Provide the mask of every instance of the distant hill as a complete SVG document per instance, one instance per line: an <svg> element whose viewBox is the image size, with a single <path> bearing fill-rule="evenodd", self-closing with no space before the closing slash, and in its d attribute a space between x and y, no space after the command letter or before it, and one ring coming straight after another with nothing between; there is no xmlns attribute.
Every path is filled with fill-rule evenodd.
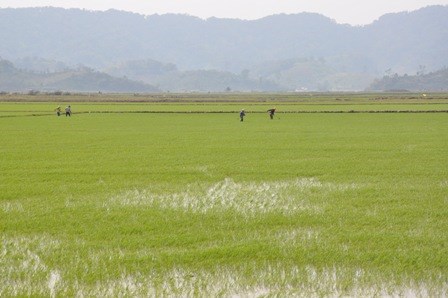
<svg viewBox="0 0 448 298"><path fill-rule="evenodd" d="M415 74L422 65L429 71L434 71L448 65L448 6L431 6L416 11L388 14L369 25L363 26L341 25L322 15L309 13L275 15L252 21L212 18L205 20L190 16L169 14L148 16L113 10L99 12L76 9L44 8L0 9L0 56L24 67L26 57L37 57L44 60L31 62L33 71L44 69L61 71L62 65L83 65L110 73L120 73L130 78L136 76L148 83L150 78L165 76L159 73L148 73L145 67L154 70L156 65L132 65L125 70L122 66L131 61L155 61L165 67L175 67L176 69L160 69L159 72L170 72L175 79L180 72L204 70L211 71L231 72L236 76L249 71L249 84L243 87L250 90L253 82L271 81L285 90L298 88L340 90L361 90L369 85L368 81L374 76L383 76L386 70L401 74ZM276 67L276 71L268 71L263 67L268 64L285 65L283 69ZM55 65L50 61L62 61L61 66ZM160 80L160 84L168 84L166 80Z"/></svg>
<svg viewBox="0 0 448 298"><path fill-rule="evenodd" d="M326 91L354 91L364 89L375 77L367 73L343 71L339 70L329 62L322 58L318 59L308 58L291 59L276 61L270 61L256 66L250 70L250 76L254 78L260 78L271 81L281 86L282 90L288 90L305 91L309 90Z"/></svg>
<svg viewBox="0 0 448 298"><path fill-rule="evenodd" d="M318 14L306 13L288 15L282 14L251 21L211 18L206 20L184 15L157 15L147 16L113 10L97 12L76 9L44 8L0 9L0 56L9 60L33 56L60 61L73 65L82 64L97 68L104 68L121 61L151 59L167 63L174 63L182 70L205 69L226 70L236 72L267 61L295 58L323 57L328 60L332 57L351 55L358 61L347 67L362 71L383 73L388 67L397 72L413 72L420 65L426 65L430 71L448 64L448 6L432 6L412 12L406 12L385 15L370 25L359 27L338 24L328 18Z"/></svg>
<svg viewBox="0 0 448 298"><path fill-rule="evenodd" d="M116 78L104 73L98 72L88 68L80 68L76 70L68 70L60 72L48 73L36 73L17 69L10 61L4 60L0 60L0 91L28 91L32 90L45 91L54 91L58 90L67 91L94 92L156 92L161 91L154 86L122 78Z"/></svg>
<svg viewBox="0 0 448 298"><path fill-rule="evenodd" d="M137 60L127 61L106 69L105 70L108 74L119 77L126 77L131 79L150 83L157 86L164 91L181 92L187 91L218 92L228 91L232 90L237 91L278 91L285 90L280 85L268 80L260 80L257 78L250 78L248 72L244 72L237 74L225 71L209 70L201 70L179 71L176 65L169 63L163 63L150 59L148 60Z"/></svg>
<svg viewBox="0 0 448 298"><path fill-rule="evenodd" d="M89 92L107 92L136 93L169 91L174 92L188 92L192 91L209 92L242 91L281 91L281 87L269 81L260 81L251 79L244 73L239 75L228 72L211 70L178 71L176 66L172 64L163 64L154 60L144 61L131 61L109 69L114 76L85 67L79 67L75 69L66 68L62 71L51 72L47 71L35 71L19 69L12 63L6 60L0 60L0 91L66 91ZM45 66L47 61L38 59Z"/></svg>
<svg viewBox="0 0 448 298"><path fill-rule="evenodd" d="M22 57L22 58L12 61L15 67L22 70L34 72L39 73L47 73L60 72L65 71L71 68L70 66L60 61L46 59L39 57Z"/></svg>
<svg viewBox="0 0 448 298"><path fill-rule="evenodd" d="M386 76L381 79L374 81L368 89L372 91L390 91L397 90L420 91L448 91L448 68L444 68L444 69L426 74L412 75L413 76L406 75L400 76L396 74L392 76Z"/></svg>
<svg viewBox="0 0 448 298"><path fill-rule="evenodd" d="M123 62L118 63L107 68L104 71L111 75L119 77L125 76L129 76L130 78L145 81L154 79L160 76L168 75L174 73L178 71L177 65L170 63L162 63L158 61L151 59L147 59L145 60L131 60Z"/></svg>

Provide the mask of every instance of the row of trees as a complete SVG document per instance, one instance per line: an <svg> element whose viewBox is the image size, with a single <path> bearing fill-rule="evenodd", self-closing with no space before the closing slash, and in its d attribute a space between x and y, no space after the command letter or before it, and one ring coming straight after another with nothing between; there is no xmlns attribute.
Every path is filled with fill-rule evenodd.
<svg viewBox="0 0 448 298"><path fill-rule="evenodd" d="M397 74L389 75L385 75L382 79L378 79L373 82L367 90L378 91L398 90L403 91L448 91L448 68L445 67L438 71L432 72L425 74L424 67L421 67L419 72L415 75L408 75L406 74L401 76Z"/></svg>

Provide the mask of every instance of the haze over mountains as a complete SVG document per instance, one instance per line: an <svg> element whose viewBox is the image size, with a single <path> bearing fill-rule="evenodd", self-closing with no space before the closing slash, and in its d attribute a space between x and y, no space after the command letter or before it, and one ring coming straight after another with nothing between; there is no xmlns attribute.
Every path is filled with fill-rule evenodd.
<svg viewBox="0 0 448 298"><path fill-rule="evenodd" d="M98 12L75 9L46 8L0 9L0 57L13 62L16 70L38 73L66 72L81 65L122 78L136 80L158 90L181 91L189 90L210 91L239 90L243 91L340 90L364 90L376 79L386 74L413 75L422 70L426 72L436 71L448 65L448 6L432 6L416 11L385 15L370 25L359 27L339 24L320 14L303 13L290 15L276 15L253 21L211 18L206 20L184 15L160 15L146 16L113 10ZM43 86L52 89L58 86Z"/></svg>

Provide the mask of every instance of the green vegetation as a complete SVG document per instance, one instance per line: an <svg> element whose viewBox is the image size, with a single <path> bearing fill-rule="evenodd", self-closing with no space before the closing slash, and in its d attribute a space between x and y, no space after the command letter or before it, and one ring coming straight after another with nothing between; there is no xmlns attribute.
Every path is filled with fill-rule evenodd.
<svg viewBox="0 0 448 298"><path fill-rule="evenodd" d="M406 90L410 91L435 90L442 91L447 90L448 82L448 69L446 67L440 70L426 74L421 73L417 75L413 76L406 75L400 76L396 74L392 76L385 76L379 80L375 80L368 89L371 90Z"/></svg>
<svg viewBox="0 0 448 298"><path fill-rule="evenodd" d="M356 296L393 295L442 296L447 293L448 257L448 121L445 113L376 113L298 114L281 112L312 109L325 111L331 106L343 109L347 103L351 110L380 109L382 105L412 110L446 110L447 95L432 94L423 99L413 95L378 98L371 95L315 95L311 96L275 95L206 95L209 99L185 95L173 103L150 102L124 103L128 96L108 96L109 102L75 102L78 97L60 97L45 103L45 97L24 96L29 103L0 102L0 238L0 296L149 296L204 296L259 295L302 296L348 295ZM168 114L120 113L75 113L88 111L197 110L208 111L245 109L263 112L274 104L279 112L273 121L263 113L248 113L242 124L237 113L172 113ZM52 110L63 99L71 102L74 114L71 118L54 116ZM31 117L36 112L49 115Z"/></svg>
<svg viewBox="0 0 448 298"><path fill-rule="evenodd" d="M68 91L89 92L156 92L160 91L158 88L141 82L132 81L125 78L116 78L89 68L84 67L80 67L76 69L66 69L61 71L50 73L38 73L21 70L16 68L11 62L0 58L0 91L4 92L9 91L28 91L36 93L45 90L61 90ZM61 91L55 91L61 93Z"/></svg>

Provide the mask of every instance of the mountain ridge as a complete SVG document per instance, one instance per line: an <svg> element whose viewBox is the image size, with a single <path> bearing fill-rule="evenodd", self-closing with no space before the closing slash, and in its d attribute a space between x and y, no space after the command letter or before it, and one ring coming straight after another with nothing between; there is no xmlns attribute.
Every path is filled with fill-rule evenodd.
<svg viewBox="0 0 448 298"><path fill-rule="evenodd" d="M148 93L151 92L160 92L160 89L145 83L129 80L125 78L118 78L84 67L76 69L68 69L61 71L50 73L37 73L29 71L25 71L17 68L9 61L0 59L0 91L5 92L5 91L22 92L34 90L39 91L98 92L117 92L121 93L134 92Z"/></svg>
<svg viewBox="0 0 448 298"><path fill-rule="evenodd" d="M0 9L0 57L13 61L30 57L37 57L60 62L71 67L83 65L103 71L127 61L144 61L148 59L176 65L179 71L214 70L239 74L248 69L251 80L270 80L290 91L299 88L314 89L328 81L330 90L353 90L350 85L331 86L331 79L318 77L307 86L302 86L303 77L294 82L294 77L288 77L283 81L275 79L275 72L261 75L256 70L269 61L279 62L294 59L310 59L325 61L325 67L336 76L343 74L360 77L359 83L355 84L356 89L369 86L364 83L368 78L383 76L386 71L402 74L415 74L422 65L429 71L434 71L448 65L448 6L437 5L410 12L387 14L368 25L358 26L337 23L332 19L316 13L280 14L252 20L209 18L205 20L194 16L173 14L144 16L139 14L114 10L101 12L76 9L46 8ZM285 69L281 72L293 76L295 72ZM302 70L296 73L307 76Z"/></svg>

